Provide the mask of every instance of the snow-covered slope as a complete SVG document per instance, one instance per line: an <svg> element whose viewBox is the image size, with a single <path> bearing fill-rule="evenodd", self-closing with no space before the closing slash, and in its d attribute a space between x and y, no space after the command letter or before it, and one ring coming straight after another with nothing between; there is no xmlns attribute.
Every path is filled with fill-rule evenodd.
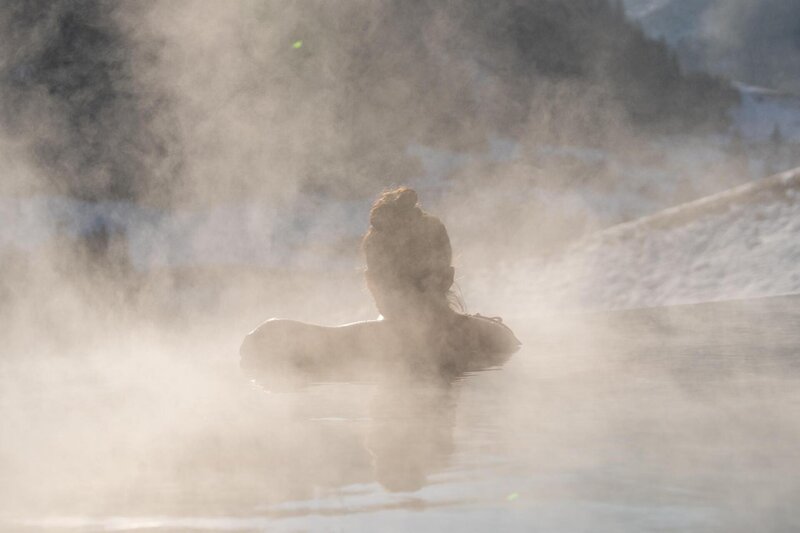
<svg viewBox="0 0 800 533"><path fill-rule="evenodd" d="M629 308L800 293L800 168L650 215L584 237L558 257L502 264L483 249L475 261L458 261L460 283L469 305L486 312L523 315L547 310ZM310 198L295 204L288 213L255 205L222 206L210 212L146 213L128 205L77 206L51 199L40 202L0 202L0 249L35 249L50 240L80 234L100 222L110 226L123 225L134 266L141 269L202 264L255 264L323 271L339 268L352 272L358 265L355 253L342 255L337 247L323 248L343 240L342 249L355 251L369 202L324 205ZM475 215L473 219L485 222L485 218Z"/></svg>
<svg viewBox="0 0 800 533"><path fill-rule="evenodd" d="M578 242L560 257L527 265L507 266L501 274L508 284L507 302L515 314L524 314L549 309L610 309L643 307L800 293L800 168L792 171L754 182L591 235Z"/></svg>

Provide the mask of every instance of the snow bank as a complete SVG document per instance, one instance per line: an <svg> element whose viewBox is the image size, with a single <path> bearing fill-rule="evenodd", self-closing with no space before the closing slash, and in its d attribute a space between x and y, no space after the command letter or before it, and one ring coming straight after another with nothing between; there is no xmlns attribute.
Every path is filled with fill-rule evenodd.
<svg viewBox="0 0 800 533"><path fill-rule="evenodd" d="M532 306L544 309L614 309L644 307L800 293L800 168L754 182L590 235L577 243L560 256L547 261L536 261L520 269L520 265L506 266L503 273L510 291L506 299L517 314L528 314Z"/></svg>

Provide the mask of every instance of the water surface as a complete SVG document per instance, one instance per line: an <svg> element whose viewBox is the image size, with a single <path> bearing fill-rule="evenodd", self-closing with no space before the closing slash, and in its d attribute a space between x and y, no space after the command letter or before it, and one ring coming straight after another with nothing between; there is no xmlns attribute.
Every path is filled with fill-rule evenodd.
<svg viewBox="0 0 800 533"><path fill-rule="evenodd" d="M57 427L47 417L57 402L43 394L30 399L23 416L6 417L7 427L30 432L49 442L21 452L9 437L3 449L12 482L4 482L3 525L11 530L98 531L301 531L305 530L532 531L797 531L800 525L800 298L782 298L564 317L509 321L525 345L505 366L446 382L423 383L406 379L386 379L378 383L322 383L297 392L269 393L246 383L227 358L189 385L140 389L145 373L99 389L78 376L72 389L61 387L58 401L66 405L99 395L105 405L82 418L66 407ZM126 398L152 396L154 390L171 392L148 405L126 406Z"/></svg>

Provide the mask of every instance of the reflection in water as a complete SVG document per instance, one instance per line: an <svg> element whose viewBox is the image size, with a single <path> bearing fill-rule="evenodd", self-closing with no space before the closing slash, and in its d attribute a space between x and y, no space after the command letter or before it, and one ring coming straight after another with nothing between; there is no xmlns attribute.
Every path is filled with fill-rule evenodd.
<svg viewBox="0 0 800 533"><path fill-rule="evenodd" d="M546 329L533 322L516 325L527 345L499 371L467 376L421 371L409 361L364 383L341 381L285 394L269 394L243 386L240 373L189 373L168 386L148 375L149 389L125 389L87 412L82 394L97 394L88 380L75 380L73 389L49 380L3 421L0 463L17 467L0 475L0 528L84 531L116 529L270 531L432 531L451 530L639 532L644 531L800 531L800 451L800 334L800 297L559 318ZM132 369L124 375L139 386L142 382Z"/></svg>
<svg viewBox="0 0 800 533"><path fill-rule="evenodd" d="M378 482L389 491L415 491L425 486L428 475L445 467L448 459L454 450L453 433L455 422L456 399L454 388L449 380L440 380L418 384L402 381L386 383L379 387L371 403L371 422L365 444L372 456L375 476Z"/></svg>
<svg viewBox="0 0 800 533"><path fill-rule="evenodd" d="M375 480L390 492L416 492L426 485L428 476L445 468L454 450L453 430L455 425L458 391L457 382L464 377L466 368L476 372L495 367L509 358L511 354L484 355L475 353L460 359L470 364L453 364L457 357L452 354L435 355L418 353L414 356L398 357L392 364L368 374L374 383L374 390L369 400L365 447L370 456ZM314 384L314 373L291 372L262 372L256 381L266 389L285 392L293 390L301 392ZM319 413L311 413L311 419L320 420ZM331 378L335 374L327 373L326 377Z"/></svg>
<svg viewBox="0 0 800 533"><path fill-rule="evenodd" d="M369 424L366 437L366 447L371 459L375 479L387 490L393 492L416 491L425 486L429 475L443 468L454 449L453 436L456 408L456 388L452 385L468 372L476 372L500 366L509 359L518 346L518 341L499 320L459 315L465 327L459 328L460 336L451 332L439 336L439 342L412 343L392 330L394 343L376 343L372 354L358 358L355 365L346 357L337 358L323 350L325 343L321 341L311 349L309 339L331 340L338 331L334 328L323 328L288 322L267 322L273 329L300 328L305 334L296 336L306 343L301 350L286 350L288 356L275 353L274 345L266 342L260 350L244 350L243 369L258 384L271 391L301 390L321 381L345 383L360 379L375 383L376 388L369 402ZM489 349L475 339L474 325L481 325L483 332L495 330L514 340L513 344L498 344L504 350ZM362 323L374 329L384 329L385 323ZM430 347L420 350L419 343ZM313 414L311 418L320 419L319 414ZM305 364L294 364L298 359Z"/></svg>

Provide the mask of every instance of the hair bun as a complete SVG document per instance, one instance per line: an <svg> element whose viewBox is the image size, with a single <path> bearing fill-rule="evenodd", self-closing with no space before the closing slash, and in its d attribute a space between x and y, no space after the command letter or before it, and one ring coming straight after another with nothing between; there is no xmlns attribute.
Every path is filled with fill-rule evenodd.
<svg viewBox="0 0 800 533"><path fill-rule="evenodd" d="M422 211L418 204L418 198L417 193L412 189L403 187L390 191L384 192L372 207L370 214L370 223L376 230L388 230L395 226L405 225L409 223L414 219L422 216Z"/></svg>
<svg viewBox="0 0 800 533"><path fill-rule="evenodd" d="M395 201L398 209L403 210L419 210L417 206L418 202L418 196L415 190L408 188L397 189L397 194Z"/></svg>

